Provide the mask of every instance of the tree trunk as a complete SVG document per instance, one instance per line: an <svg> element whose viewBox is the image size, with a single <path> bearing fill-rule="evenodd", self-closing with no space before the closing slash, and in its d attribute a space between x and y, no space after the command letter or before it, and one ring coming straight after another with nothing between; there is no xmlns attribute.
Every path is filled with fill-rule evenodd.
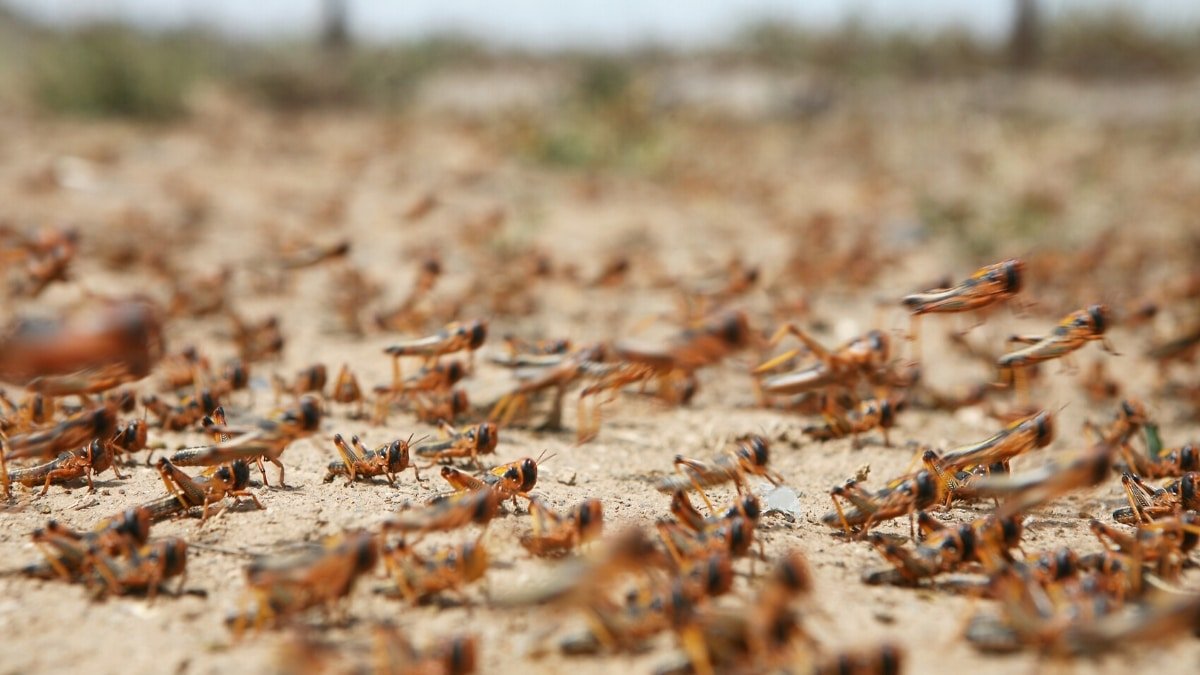
<svg viewBox="0 0 1200 675"><path fill-rule="evenodd" d="M1009 64L1014 70L1027 71L1036 67L1040 58L1042 36L1040 19L1036 0L1015 0L1015 9L1014 18L1009 38L1008 50Z"/></svg>
<svg viewBox="0 0 1200 675"><path fill-rule="evenodd" d="M320 40L323 48L332 52L342 52L349 46L350 39L348 29L348 12L346 0L323 0L323 8Z"/></svg>

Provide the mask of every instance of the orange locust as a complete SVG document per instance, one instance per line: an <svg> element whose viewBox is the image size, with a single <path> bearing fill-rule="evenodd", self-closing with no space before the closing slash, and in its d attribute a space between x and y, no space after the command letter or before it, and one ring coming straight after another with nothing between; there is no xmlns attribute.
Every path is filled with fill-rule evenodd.
<svg viewBox="0 0 1200 675"><path fill-rule="evenodd" d="M337 403L357 405L356 417L361 417L363 413L363 406L364 396L356 376L349 369L348 364L342 364L334 383L331 393L331 399Z"/></svg>
<svg viewBox="0 0 1200 675"><path fill-rule="evenodd" d="M528 457L501 465L492 469L480 479L452 467L442 467L441 476L458 491L474 491L490 489L500 494L502 500L511 498L515 508L517 496L531 500L529 493L536 485L538 477L538 464L550 460L554 455L546 457L545 452L536 460Z"/></svg>
<svg viewBox="0 0 1200 675"><path fill-rule="evenodd" d="M462 635L443 640L421 651L414 647L408 637L388 621L374 627L372 674L378 675L470 675L478 671L479 665L477 641L473 635Z"/></svg>
<svg viewBox="0 0 1200 675"><path fill-rule="evenodd" d="M417 356L424 357L428 365L432 365L441 356L462 351L468 351L472 371L474 364L474 352L482 346L487 337L488 323L483 320L477 320L467 323L451 323L442 330L433 335L396 344L385 349L384 353L393 358L393 388L399 389L403 380L400 367L400 358L408 356Z"/></svg>
<svg viewBox="0 0 1200 675"><path fill-rule="evenodd" d="M1094 445L1065 464L1052 464L1016 475L989 476L978 479L973 487L979 497L1008 497L995 512L998 517L1007 518L1026 511L1072 491L1087 488L1101 483L1107 478L1118 447L1110 442L1103 441Z"/></svg>
<svg viewBox="0 0 1200 675"><path fill-rule="evenodd" d="M1176 515L1183 510L1200 510L1200 474L1193 472L1186 473L1180 478L1157 488L1148 485L1138 476L1126 472L1122 476L1122 487L1131 506L1115 510L1111 516L1118 522L1131 525L1150 522Z"/></svg>
<svg viewBox="0 0 1200 675"><path fill-rule="evenodd" d="M877 330L870 331L863 336L857 337L830 351L793 324L787 324L778 330L771 342L776 342L786 334L794 335L809 348L817 360L790 372L763 377L757 384L760 394L779 395L791 395L837 387L851 388L863 377L876 384L882 384L881 375L886 368L890 353L890 342L886 334ZM758 366L753 372L757 375L762 375L797 356L800 350L790 350Z"/></svg>
<svg viewBox="0 0 1200 675"><path fill-rule="evenodd" d="M1049 411L1040 411L1035 414L1013 422L998 433L980 442L951 450L937 460L943 470L951 471L978 466L1009 462L1014 458L1033 449L1044 447L1053 440L1055 431L1053 416Z"/></svg>
<svg viewBox="0 0 1200 675"><path fill-rule="evenodd" d="M183 539L172 537L153 541L124 558L115 558L102 555L96 556L94 568L96 572L95 585L99 588L98 595L102 596L106 594L123 595L134 593L145 593L150 600L156 596L163 582L173 577L180 577L177 594L182 591L187 559L187 543Z"/></svg>
<svg viewBox="0 0 1200 675"><path fill-rule="evenodd" d="M953 527L944 524L921 510L917 515L918 528L926 538L912 550L894 542L890 537L876 533L869 534L866 540L894 567L867 572L863 576L864 583L873 584L914 585L944 572L953 572L971 563L980 563L987 567L997 560L1013 560L1009 551L1019 547L1023 529L1021 516L1000 520L991 514Z"/></svg>
<svg viewBox="0 0 1200 675"><path fill-rule="evenodd" d="M106 406L81 411L49 428L10 437L7 442L7 459L53 458L64 451L86 445L94 439L109 440L117 426L117 409L115 405Z"/></svg>
<svg viewBox="0 0 1200 675"><path fill-rule="evenodd" d="M496 515L503 497L495 490L479 490L458 493L436 498L429 504L421 508L402 512L386 519L381 525L382 532L392 532L424 534L429 532L457 530L474 523L486 527Z"/></svg>
<svg viewBox="0 0 1200 675"><path fill-rule="evenodd" d="M821 521L832 528L841 527L847 536L851 535L854 527L859 527L863 533L868 532L873 525L893 518L909 515L912 530L911 516L918 510L927 508L945 501L952 487L945 475L935 463L933 453L928 451L922 458L925 468L914 473L897 477L876 492L862 488L854 478L829 491L835 510L824 515ZM841 501L849 502L852 508L844 509Z"/></svg>
<svg viewBox="0 0 1200 675"><path fill-rule="evenodd" d="M465 457L469 457L474 465L479 466L479 455L493 454L498 443L498 429L494 423L484 422L460 432L455 430L447 424L443 424L443 428L450 435L444 440L417 445L413 451L419 456L431 459L433 463Z"/></svg>
<svg viewBox="0 0 1200 675"><path fill-rule="evenodd" d="M1105 333L1110 323L1109 309L1104 305L1092 305L1067 315L1047 336L1029 336L1011 335L1008 341L1029 344L1025 348L999 356L996 363L1002 374L1010 373L1020 395L1027 396L1024 369L1034 364L1067 356L1091 341L1100 340L1105 351L1115 355L1119 355L1105 339Z"/></svg>
<svg viewBox="0 0 1200 675"><path fill-rule="evenodd" d="M740 311L729 310L709 316L699 327L686 329L671 340L665 348L648 346L626 341L618 342L613 348L619 359L651 367L659 382L658 396L671 404L687 403L698 387L695 377L696 370L718 363L727 356L748 346L754 339L745 314Z"/></svg>
<svg viewBox="0 0 1200 675"><path fill-rule="evenodd" d="M709 463L676 455L674 464L679 475L658 480L655 487L661 492L669 494L684 490L697 489L712 513L713 507L703 489L733 481L739 494L743 493L743 482L751 475L763 477L776 486L784 482L781 476L767 467L769 456L769 444L764 437L755 435L740 443L737 448L731 450Z"/></svg>
<svg viewBox="0 0 1200 675"><path fill-rule="evenodd" d="M603 505L598 499L589 499L579 503L564 515L552 510L536 497L529 497L529 510L532 522L532 531L520 537L520 544L533 555L540 557L560 557L599 537L603 528Z"/></svg>
<svg viewBox="0 0 1200 675"><path fill-rule="evenodd" d="M413 397L417 419L423 422L435 424L450 423L456 420L471 409L469 399L465 391L461 389L455 389L448 392L427 393L423 392L416 393Z"/></svg>
<svg viewBox="0 0 1200 675"><path fill-rule="evenodd" d="M482 541L472 541L440 550L430 556L422 556L403 544L384 551L384 563L399 592L408 602L416 604L429 599L436 594L449 591L462 597L462 587L483 577L488 567L489 557Z"/></svg>
<svg viewBox="0 0 1200 675"><path fill-rule="evenodd" d="M30 487L40 484L44 485L40 495L46 495L51 484L57 484L85 478L90 492L94 492L93 476L111 468L119 480L125 478L114 463L112 445L94 439L91 443L76 451L62 453L56 459L40 465L12 470L7 472L6 484L17 483Z"/></svg>
<svg viewBox="0 0 1200 675"><path fill-rule="evenodd" d="M232 498L232 503L217 511L218 516L231 506L241 503L243 498L249 498L260 511L265 509L254 493L247 489L249 474L248 465L243 461L238 461L228 465L214 468L204 476L207 480L194 479L180 470L166 458L160 458L157 467L161 477L168 490L178 501L181 509L186 510L194 506L201 506L201 524L209 519L209 506L228 497Z"/></svg>
<svg viewBox="0 0 1200 675"><path fill-rule="evenodd" d="M394 382L392 386L375 386L376 401L375 408L375 422L382 423L395 400L403 398L416 400L419 395L433 395L446 393L467 374L467 368L458 360L445 363L433 364L422 367L417 373L407 378L397 386Z"/></svg>
<svg viewBox="0 0 1200 675"><path fill-rule="evenodd" d="M856 411L846 414L836 409L836 404L832 403L827 404L823 413L826 422L821 425L812 425L804 427L803 434L817 441L824 441L853 436L853 447L859 447L858 435L879 427L882 432L885 446L890 446L889 429L895 425L895 407L889 399L869 399L860 403Z"/></svg>
<svg viewBox="0 0 1200 675"><path fill-rule="evenodd" d="M327 615L333 612L341 600L349 596L357 579L375 569L380 553L379 535L363 530L326 538L320 551L279 559L264 559L253 562L246 569L247 589L240 610L226 619L226 623L239 635L251 624L257 629L277 625L311 608L321 608Z"/></svg>
<svg viewBox="0 0 1200 675"><path fill-rule="evenodd" d="M396 440L372 450L365 447L357 436L353 436L348 444L340 434L335 434L333 441L342 460L329 463L324 482L329 483L338 475L348 476L347 485L351 485L357 480L383 475L390 485L395 485L395 477L411 466L418 481L422 480L419 475L419 470L416 464L410 462L410 450L411 436L406 440Z"/></svg>
<svg viewBox="0 0 1200 675"><path fill-rule="evenodd" d="M207 512L207 506L220 501L225 494L233 497L233 504L241 503L241 496L250 496L257 507L262 508L256 498L247 492L249 485L249 465L242 459L206 471L200 475L191 478L164 459L158 465L159 474L168 490L168 495L143 504L139 508L145 510L154 523L187 512L194 508L203 508Z"/></svg>
<svg viewBox="0 0 1200 675"><path fill-rule="evenodd" d="M223 424L206 425L206 429L214 434L233 435L229 440L223 440L216 445L182 450L172 456L171 461L180 466L208 466L225 463L238 459L255 459L263 478L263 484L268 485L263 459L269 461L280 468L279 485L284 486L284 468L279 458L283 451L295 441L310 435L318 430L322 414L319 401L310 395L305 395L294 408L285 410L270 418L255 420L254 425L246 428L230 427Z"/></svg>
<svg viewBox="0 0 1200 675"><path fill-rule="evenodd" d="M21 320L0 335L0 380L32 385L45 392L78 389L80 393L94 393L101 384L106 388L145 377L163 355L162 321L157 309L146 300L98 301L94 310L68 320Z"/></svg>
<svg viewBox="0 0 1200 675"><path fill-rule="evenodd" d="M489 418L505 427L528 408L530 395L539 391L550 390L553 402L552 410L543 428L550 429L561 429L562 401L568 387L585 376L588 372L604 365L605 347L598 343L580 348L568 355L553 355L547 366L535 372L518 371L518 377L524 375L521 382L511 391L500 398L492 409Z"/></svg>
<svg viewBox="0 0 1200 675"><path fill-rule="evenodd" d="M959 284L946 289L934 289L906 296L900 302L912 313L911 340L917 341L919 316L928 313L954 313L978 310L1014 297L1022 288L1025 265L1020 259L1011 259L983 267Z"/></svg>

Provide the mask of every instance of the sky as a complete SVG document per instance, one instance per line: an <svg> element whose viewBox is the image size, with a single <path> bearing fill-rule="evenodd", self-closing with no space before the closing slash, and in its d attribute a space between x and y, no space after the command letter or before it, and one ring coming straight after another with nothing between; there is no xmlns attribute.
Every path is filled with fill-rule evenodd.
<svg viewBox="0 0 1200 675"><path fill-rule="evenodd" d="M576 46L619 48L651 42L673 46L693 46L724 40L737 28L754 19L777 18L816 28L836 25L853 17L881 27L931 29L958 26L988 38L1004 34L1011 17L1014 0L477 0L349 0L352 32L356 37L379 41L454 32L487 38L494 43L537 49ZM58 24L78 23L99 18L124 20L148 27L175 27L199 23L232 35L246 37L310 35L319 23L322 0L0 0L2 4L42 21ZM1200 3L1195 0L1039 0L1050 14L1086 8L1115 7L1140 16L1153 24L1167 26L1185 24L1200 25Z"/></svg>

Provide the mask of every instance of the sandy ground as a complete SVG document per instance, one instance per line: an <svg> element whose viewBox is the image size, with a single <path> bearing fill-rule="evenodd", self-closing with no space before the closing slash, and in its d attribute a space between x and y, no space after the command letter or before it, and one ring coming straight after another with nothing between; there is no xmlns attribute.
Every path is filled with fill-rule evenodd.
<svg viewBox="0 0 1200 675"><path fill-rule="evenodd" d="M387 382L390 364L380 351L398 336L371 332L359 338L340 331L326 300L333 275L323 268L296 273L279 295L258 293L253 281L288 241L351 239L353 263L381 283L390 302L408 293L422 251L441 251L447 274L435 297L450 297L476 274L461 234L496 207L507 212L504 235L514 246L535 246L590 278L614 250L630 245L674 279L700 280L735 254L762 267L767 283L783 274L799 228L815 213L831 214L839 228L879 225L878 246L893 259L865 288L832 281L803 291L820 338L830 344L875 326L900 331L908 321L892 301L925 281L968 273L986 259L964 254L947 235L922 228L923 204L932 194L998 223L1013 199L1038 193L1054 204L1049 229L1000 246L992 255L1026 255L1052 243L1076 244L1111 226L1140 227L1142 241L1161 244L1194 234L1200 170L1193 89L1149 85L1135 92L1045 82L1018 89L1004 83L841 92L832 112L812 119L704 120L670 129L673 163L663 173L551 171L512 157L497 126L435 99L396 119L338 112L283 120L214 96L188 124L148 129L12 115L0 122L0 217L20 227L62 224L79 228L85 243L71 283L51 288L39 307L67 306L86 293L167 292L139 269L109 269L88 254L133 234L139 248L163 249L181 276L228 266L236 272L233 304L246 316L280 315L288 340L282 362L256 366L256 395L234 397L236 411L266 413L273 405L267 377L319 362L351 365L366 386ZM712 458L723 438L756 431L772 439L772 464L799 495L795 519L768 514L758 531L770 559L797 547L809 558L817 578L816 608L805 623L830 650L892 640L908 650L909 671L1036 672L1034 656L984 657L964 642L960 631L976 602L937 591L864 586L858 575L882 562L866 543L843 541L818 521L829 507L828 490L867 463L875 486L907 469L909 440L944 448L984 438L1001 426L976 408L952 414L906 411L893 434L901 447L801 440L799 428L811 419L756 408L748 371L755 357L745 353L701 374L702 389L691 406L673 409L628 395L610 406L598 440L576 446L571 415L562 434L504 428L495 463L552 451L535 492L560 508L590 496L603 499L610 527L651 524L669 505L650 480L669 472L674 454ZM192 542L186 587L207 595L91 602L81 587L0 576L0 672L271 672L294 643L288 631L235 641L221 620L243 595L242 570L254 554L280 553L348 528L371 526L404 503L445 490L437 479L418 485L407 472L397 485L321 483L335 433L362 433L369 444L435 431L405 414L393 415L385 427L370 427L336 406L318 433L285 453L289 488L255 488L267 510L237 510L201 526L195 518L161 523L153 534L182 536ZM493 609L478 586L469 590L470 606L412 607L378 593L388 582L372 577L355 589L346 626L310 625L343 651L326 664L334 669L360 664L372 623L389 618L421 644L463 629L479 634L485 672L646 672L673 659L670 637L661 637L646 654L570 659L540 649L539 634L576 619L543 611ZM561 280L538 281L527 290L539 306L529 316L490 316L493 335L605 340L633 334L652 341L672 332L668 321L641 328L648 318L674 309L673 293L650 282L659 272L637 267L624 288L596 289ZM154 470L131 465L127 481L104 476L96 493L55 488L43 499L23 491L0 517L0 566L8 569L38 558L28 533L51 516L78 528L163 493ZM1146 400L1170 443L1196 437L1197 425L1177 402L1158 396L1154 369L1136 356L1155 333L1171 334L1170 316L1137 333L1117 327L1112 338L1122 358L1089 346L1078 363L1104 358L1126 392ZM1027 551L1070 545L1082 552L1098 549L1081 516L1103 517L1121 499L1117 481L1039 510L1027 523ZM1036 393L1040 403L1062 409L1054 445L1015 464L1018 471L1083 446L1082 420L1108 418L1116 403L1089 404L1071 376L1052 366ZM494 596L539 583L554 567L528 557L515 541L530 525L522 513L493 522L486 539L495 563L485 585ZM1065 667L1093 672L1195 672L1200 665L1200 643L1186 640ZM946 348L941 334L958 321L925 322L927 376L938 385L966 384L990 374ZM1060 314L1093 298L1070 298L1026 315L998 312L971 336L996 347L1007 333L1043 330ZM216 361L233 353L225 321L179 319L168 326L171 347L195 344ZM476 403L491 401L511 384L510 373L483 362L465 386ZM762 330L772 329L771 299L758 290L739 301ZM178 241L187 204L207 209L186 244ZM403 213L425 194L436 194L438 207L414 222ZM152 434L169 448L201 442L199 433ZM961 522L986 509L982 506L953 509L938 516ZM749 598L752 584L740 576L736 593ZM39 309L14 300L3 313ZM880 529L906 533L899 520Z"/></svg>

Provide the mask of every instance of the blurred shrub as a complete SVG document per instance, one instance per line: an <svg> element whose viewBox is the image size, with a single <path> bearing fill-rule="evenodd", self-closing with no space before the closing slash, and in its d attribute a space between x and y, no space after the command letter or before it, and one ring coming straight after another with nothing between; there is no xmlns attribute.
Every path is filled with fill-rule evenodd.
<svg viewBox="0 0 1200 675"><path fill-rule="evenodd" d="M814 31L775 21L754 22L738 33L730 48L731 54L764 66L782 69L813 67L846 77L892 76L911 77L968 76L1005 65L1004 45L977 38L958 28L926 33L878 29L853 19L832 30ZM1045 50L1035 68L1080 77L1130 77L1194 73L1200 70L1200 29L1174 30L1151 27L1130 14L1115 10L1104 11L1090 10L1054 17L1042 24Z"/></svg>
<svg viewBox="0 0 1200 675"><path fill-rule="evenodd" d="M816 31L771 21L750 24L736 36L732 48L735 54L743 54L753 62L773 68L788 69L804 66L821 68L841 75L855 77L883 75L929 76L974 74L997 63L994 49L960 29L949 29L927 34L905 31L891 31L870 27L857 20L851 20L834 29Z"/></svg>
<svg viewBox="0 0 1200 675"><path fill-rule="evenodd" d="M330 52L306 44L267 48L247 48L250 53L231 69L234 85L252 98L274 109L287 111L307 108L368 105L385 108L401 107L411 101L424 78L437 69L451 65L481 59L483 51L469 40L453 37L436 37L396 47L363 47L345 51Z"/></svg>
<svg viewBox="0 0 1200 675"><path fill-rule="evenodd" d="M1133 15L1117 10L1103 12L1066 14L1049 24L1044 41L1046 46L1045 64L1047 68L1076 76L1133 77L1148 75L1178 75L1195 72L1200 66L1200 30L1193 27L1190 31L1158 29L1148 26Z"/></svg>
<svg viewBox="0 0 1200 675"><path fill-rule="evenodd" d="M558 168L604 168L651 172L662 162L664 145L662 129L647 97L636 81L634 58L584 57L575 64L575 78L556 114L549 118L533 113L521 120L516 135L520 151L535 162Z"/></svg>
<svg viewBox="0 0 1200 675"><path fill-rule="evenodd" d="M122 26L103 24L51 36L35 50L28 73L35 98L44 107L54 112L101 116L118 116L163 121L185 112L185 97L191 85L211 68L212 40L198 32L147 35Z"/></svg>

